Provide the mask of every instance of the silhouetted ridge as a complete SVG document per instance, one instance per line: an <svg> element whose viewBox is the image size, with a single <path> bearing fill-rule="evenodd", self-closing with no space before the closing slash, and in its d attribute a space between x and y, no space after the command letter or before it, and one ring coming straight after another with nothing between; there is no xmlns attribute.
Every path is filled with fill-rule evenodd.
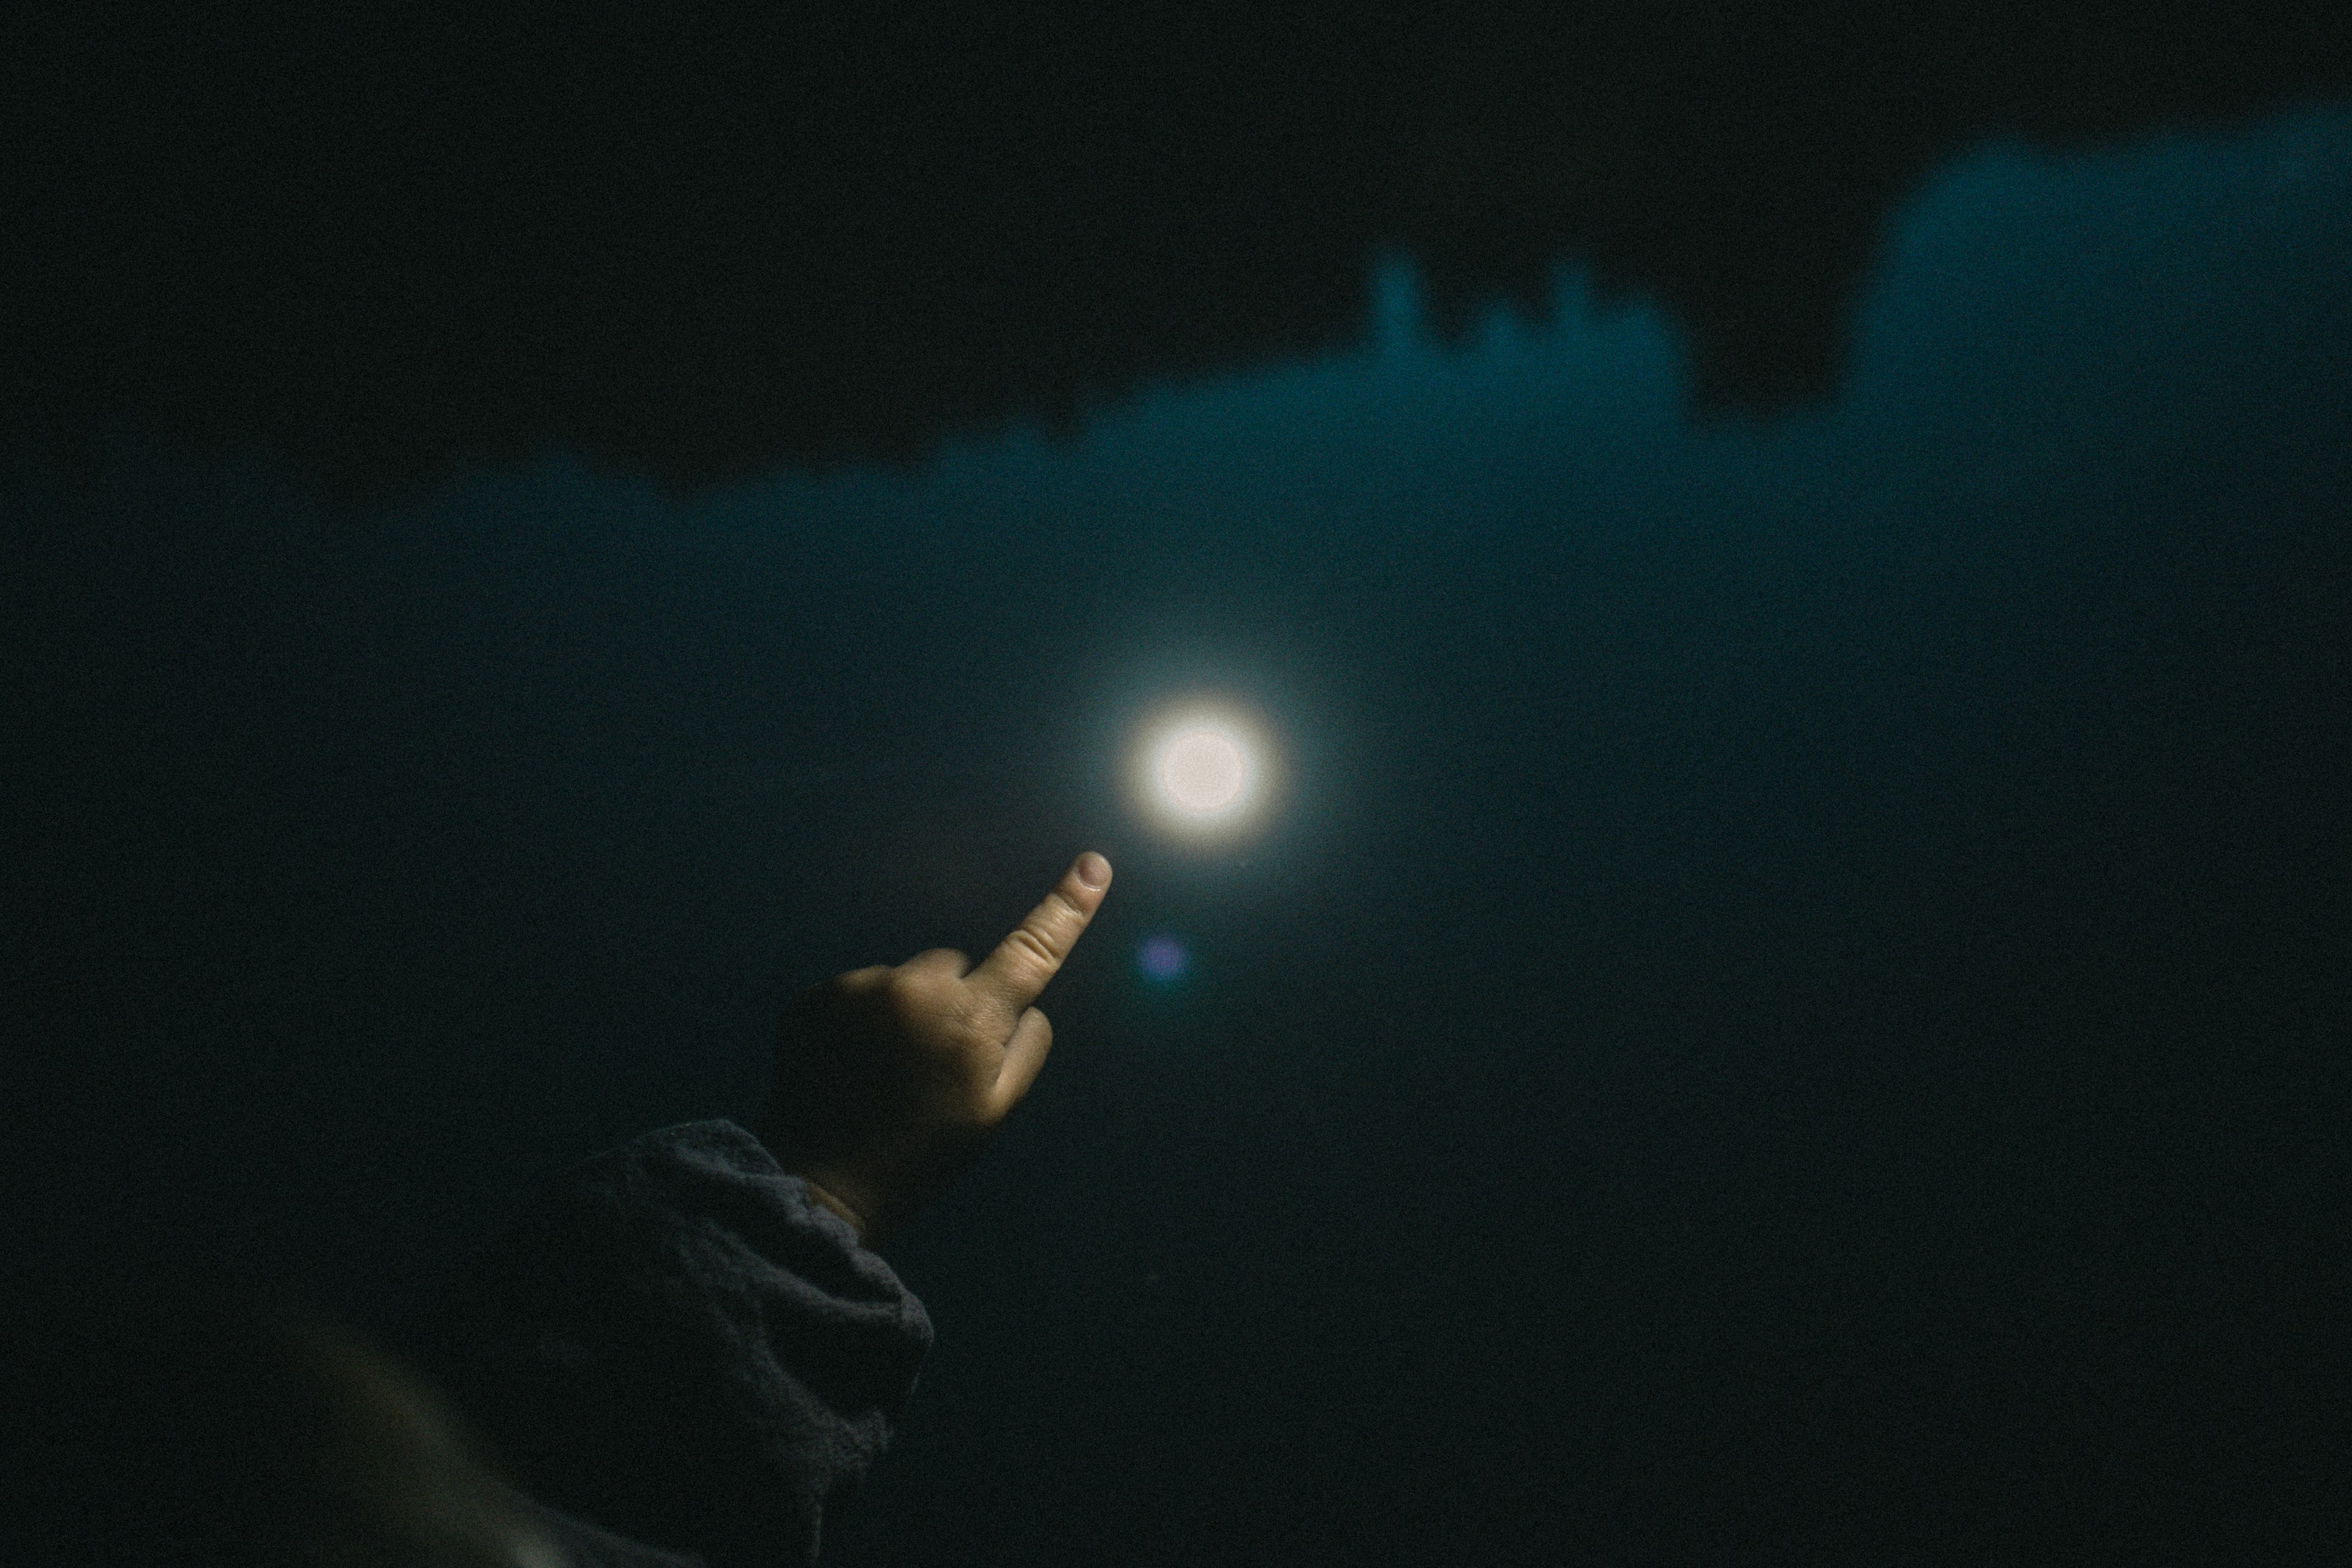
<svg viewBox="0 0 2352 1568"><path fill-rule="evenodd" d="M452 458L568 447L691 483L780 463L910 456L946 432L1022 415L1055 421L1145 380L1224 371L1357 336L1371 257L1401 249L1418 262L1441 327L1502 296L1537 302L1563 259L1586 264L1602 289L1653 296L1682 319L1703 405L1767 412L1834 389L1853 298L1892 205L1937 161L1988 133L2059 143L2105 142L2352 93L2352 20L2321 6L2268 20L2236 12L1868 4L1808 7L1440 5L1415 18L1242 5L1057 11L987 3L889 16L864 6L817 8L517 6L429 19L285 6L144 20L94 5L23 29L11 81L6 324L0 343L9 423L76 432L125 422L198 442L271 445L344 484L412 479Z"/></svg>

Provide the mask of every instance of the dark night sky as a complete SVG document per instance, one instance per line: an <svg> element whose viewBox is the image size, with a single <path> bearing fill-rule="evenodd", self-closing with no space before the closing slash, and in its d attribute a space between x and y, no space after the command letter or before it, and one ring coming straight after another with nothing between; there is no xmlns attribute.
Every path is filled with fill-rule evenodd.
<svg viewBox="0 0 2352 1568"><path fill-rule="evenodd" d="M1064 430L982 422L898 465L784 466L691 489L552 437L533 459L423 458L400 488L357 500L263 445L175 444L121 424L92 467L28 435L5 469L5 744L13 844L11 1236L21 1247L74 1233L193 1236L283 1267L358 1319L445 1263L565 1162L665 1121L755 1112L781 998L840 968L992 940L1080 847L1118 863L1112 899L1054 992L1055 1061L981 1167L889 1250L941 1328L902 1441L831 1535L835 1563L2340 1562L2352 1552L2352 1354L2347 1354L2352 640L2352 110L2306 102L2242 121L2063 152L1995 139L1933 162L1870 242L1831 395L1751 416L1694 413L1693 327L1559 254L1538 303L1431 336L1412 252L1360 258L1369 311L1332 342L1146 377ZM1198 689L1255 704L1283 742L1292 786L1259 837L1212 853L1160 838L1120 792L1129 729L1161 699ZM1193 968L1171 986L1139 968L1151 935L1183 941Z"/></svg>
<svg viewBox="0 0 2352 1568"><path fill-rule="evenodd" d="M920 6L526 0L438 6L84 0L20 8L0 48L0 422L79 435L113 419L208 446L259 439L345 489L398 489L454 459L516 459L558 444L686 484L747 479L778 464L903 458L1016 413L1066 425L1141 385L1332 349L1361 319L1366 256L1394 247L1416 257L1436 319L1458 326L1498 297L1539 301L1563 258L1586 267L1603 294L1660 301L1685 329L1691 395L1704 407L1770 412L1835 390L1889 210L1946 161L1988 138L2084 149L2166 130L2236 127L2289 106L2352 96L2352 12L2326 5L2099 6L2078 0L1769 0L1564 5L1550 0L1197 0L1076 8L1053 0L941 0Z"/></svg>

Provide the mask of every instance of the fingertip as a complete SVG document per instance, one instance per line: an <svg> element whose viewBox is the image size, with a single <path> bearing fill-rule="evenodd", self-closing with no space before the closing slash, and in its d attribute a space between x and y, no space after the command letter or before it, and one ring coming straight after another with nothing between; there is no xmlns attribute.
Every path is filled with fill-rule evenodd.
<svg viewBox="0 0 2352 1568"><path fill-rule="evenodd" d="M1100 905L1110 876L1108 862L1099 855L1090 852L1080 857L1021 922L970 976L991 993L1009 1028L1022 1008L1033 1002L1056 973Z"/></svg>

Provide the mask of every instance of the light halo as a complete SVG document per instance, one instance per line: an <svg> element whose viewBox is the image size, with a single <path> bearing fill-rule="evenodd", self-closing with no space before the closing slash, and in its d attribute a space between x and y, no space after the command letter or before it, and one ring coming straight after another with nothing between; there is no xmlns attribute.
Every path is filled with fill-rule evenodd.
<svg viewBox="0 0 2352 1568"><path fill-rule="evenodd" d="M1243 710L1227 703L1196 700L1167 706L1142 725L1135 750L1132 779L1137 804L1157 825L1194 839L1222 838L1245 829L1263 815L1276 776L1275 758L1262 725Z"/></svg>

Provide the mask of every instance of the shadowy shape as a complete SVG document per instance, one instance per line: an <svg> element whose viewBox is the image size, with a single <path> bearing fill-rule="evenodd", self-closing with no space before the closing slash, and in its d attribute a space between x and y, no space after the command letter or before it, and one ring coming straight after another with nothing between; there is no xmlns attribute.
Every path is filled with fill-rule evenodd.
<svg viewBox="0 0 2352 1568"><path fill-rule="evenodd" d="M989 2L892 12L860 6L339 8L245 6L226 18L132 19L96 4L24 26L12 54L0 421L66 437L129 426L203 445L265 445L347 489L412 481L453 460L569 447L690 485L782 464L910 458L950 430L1024 416L1055 426L1145 380L1218 373L1355 338L1372 257L1400 249L1417 260L1441 331L1499 297L1536 306L1557 263L1582 261L1605 292L1652 296L1684 323L1701 409L1764 414L1834 391L1854 294L1891 208L1937 162L1988 134L2082 145L2352 94L2352 13L2048 5L2008 0L1721 7L1450 4L1423 10L1228 5L1059 11Z"/></svg>
<svg viewBox="0 0 2352 1568"><path fill-rule="evenodd" d="M467 1426L445 1402L365 1336L330 1323L289 1296L285 1282L242 1275L235 1267L190 1255L161 1259L26 1256L0 1292L16 1349L9 1461L0 1482L0 1560L62 1568L121 1568L126 1564L235 1563L244 1568L320 1568L331 1564L416 1568L557 1568L564 1562L544 1516L491 1469Z"/></svg>

